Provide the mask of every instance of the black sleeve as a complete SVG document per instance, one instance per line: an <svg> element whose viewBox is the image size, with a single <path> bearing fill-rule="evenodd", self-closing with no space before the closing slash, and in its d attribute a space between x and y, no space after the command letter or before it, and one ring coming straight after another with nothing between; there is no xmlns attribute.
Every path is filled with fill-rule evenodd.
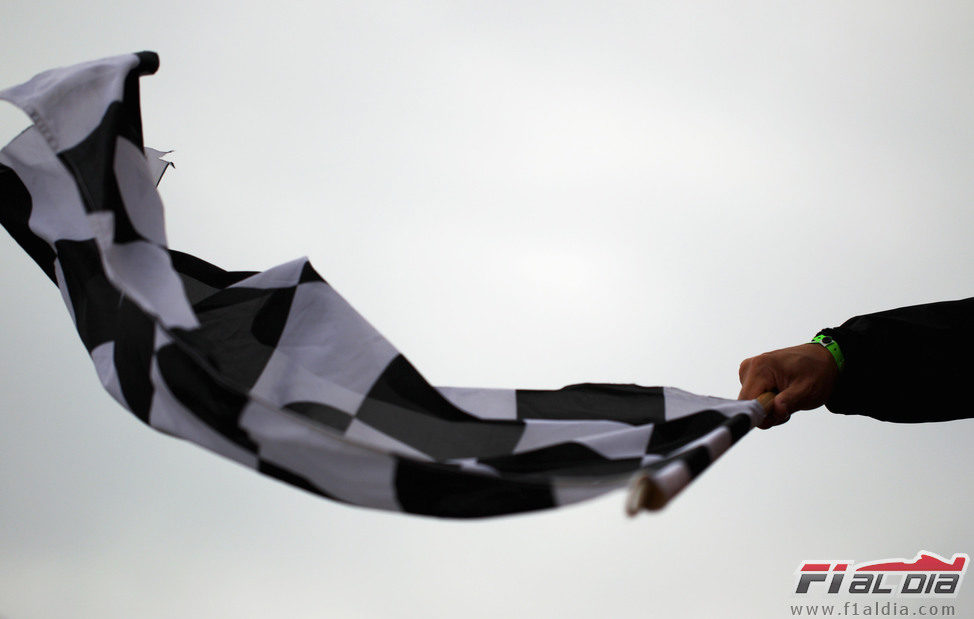
<svg viewBox="0 0 974 619"><path fill-rule="evenodd" d="M974 382L974 298L906 307L852 318L839 327L822 330L837 341L846 359L846 365L826 406L834 413L866 415L884 421L907 422L942 421L974 417L974 408L968 394Z"/></svg>

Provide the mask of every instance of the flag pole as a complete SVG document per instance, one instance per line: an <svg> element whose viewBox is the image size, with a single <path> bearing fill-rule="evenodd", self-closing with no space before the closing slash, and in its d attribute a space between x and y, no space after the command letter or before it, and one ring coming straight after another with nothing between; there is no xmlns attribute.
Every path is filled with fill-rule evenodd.
<svg viewBox="0 0 974 619"><path fill-rule="evenodd" d="M625 509L628 516L633 517L641 510L654 511L663 508L672 497L682 489L682 485L675 488L666 489L655 479L643 473L634 477L630 484L625 505ZM771 410L776 392L763 392L756 399L767 415Z"/></svg>

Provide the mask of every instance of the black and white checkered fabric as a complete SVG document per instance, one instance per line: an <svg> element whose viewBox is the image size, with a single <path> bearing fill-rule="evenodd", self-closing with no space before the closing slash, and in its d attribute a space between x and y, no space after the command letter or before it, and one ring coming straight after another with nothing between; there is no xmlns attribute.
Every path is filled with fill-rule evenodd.
<svg viewBox="0 0 974 619"><path fill-rule="evenodd" d="M58 287L105 390L140 419L163 433L183 438L288 483L332 499L356 505L443 517L481 517L553 507L590 498L625 485L632 475L649 472L669 497L681 489L764 416L758 404L698 396L674 388L613 384L579 384L552 391L433 387L302 258L262 272L228 272L192 256L168 249L161 201L155 187L167 164L143 145L139 101L139 77L156 72L158 57L146 51L48 71L0 95L28 113L34 123L0 152L0 222Z"/></svg>

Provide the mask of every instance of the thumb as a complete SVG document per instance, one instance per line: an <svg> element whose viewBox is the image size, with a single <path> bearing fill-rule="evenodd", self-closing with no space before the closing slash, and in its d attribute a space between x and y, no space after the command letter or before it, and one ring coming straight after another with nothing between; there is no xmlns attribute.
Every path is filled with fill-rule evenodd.
<svg viewBox="0 0 974 619"><path fill-rule="evenodd" d="M801 380L792 383L777 395L774 402L775 411L781 414L790 415L797 411L808 408L808 401L814 386L813 382L806 380Z"/></svg>
<svg viewBox="0 0 974 619"><path fill-rule="evenodd" d="M774 410L777 415L785 416L789 416L796 411L796 403L798 395L796 386L790 386L778 394L774 400Z"/></svg>
<svg viewBox="0 0 974 619"><path fill-rule="evenodd" d="M786 423L790 418L790 413L786 400L782 398L783 393L775 395L767 414L758 427L762 429L766 429Z"/></svg>

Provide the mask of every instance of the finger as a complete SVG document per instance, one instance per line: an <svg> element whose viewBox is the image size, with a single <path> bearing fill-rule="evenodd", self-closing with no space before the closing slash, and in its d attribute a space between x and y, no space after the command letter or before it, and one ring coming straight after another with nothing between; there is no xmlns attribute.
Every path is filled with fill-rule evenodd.
<svg viewBox="0 0 974 619"><path fill-rule="evenodd" d="M737 399L754 399L762 393L776 390L775 381L766 372L751 371L745 376L742 382L742 388Z"/></svg>
<svg viewBox="0 0 974 619"><path fill-rule="evenodd" d="M814 382L809 380L800 380L793 383L776 396L774 405L776 410L779 410L786 414L790 415L799 410L803 410L809 408L815 386Z"/></svg>
<svg viewBox="0 0 974 619"><path fill-rule="evenodd" d="M787 421L787 415L783 415L775 410L775 406L774 399L777 394L774 392L765 392L759 396L759 401L764 409L765 415L756 426L760 429L767 429ZM770 399L763 399L770 395Z"/></svg>
<svg viewBox="0 0 974 619"><path fill-rule="evenodd" d="M797 383L790 386L775 397L770 411L763 421L758 427L761 429L767 429L774 426L781 425L789 421L793 413L800 409L799 405L807 390L808 384Z"/></svg>
<svg viewBox="0 0 974 619"><path fill-rule="evenodd" d="M790 415L782 412L773 407L771 409L762 421L757 427L760 429L768 429L775 426L784 424L790 419Z"/></svg>
<svg viewBox="0 0 974 619"><path fill-rule="evenodd" d="M748 358L741 362L739 369L739 381L743 384L753 362L753 358Z"/></svg>
<svg viewBox="0 0 974 619"><path fill-rule="evenodd" d="M767 429L779 424L782 423L786 415L783 415L775 409L773 402L772 406L768 408L766 415L758 426L761 429Z"/></svg>
<svg viewBox="0 0 974 619"><path fill-rule="evenodd" d="M775 413L780 416L787 416L795 412L795 400L797 387L793 386L789 386L789 387L777 395L774 401L773 408Z"/></svg>

